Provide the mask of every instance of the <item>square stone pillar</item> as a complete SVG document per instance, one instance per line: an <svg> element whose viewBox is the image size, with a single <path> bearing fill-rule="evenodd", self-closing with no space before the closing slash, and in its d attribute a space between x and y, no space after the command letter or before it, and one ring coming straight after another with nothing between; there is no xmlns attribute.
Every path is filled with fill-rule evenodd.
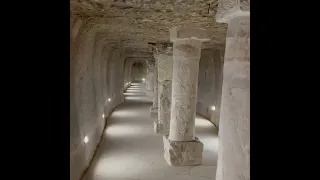
<svg viewBox="0 0 320 180"><path fill-rule="evenodd" d="M234 0L221 0L219 3L216 21L228 23L223 73L222 92L219 127L219 135L218 158L216 177L216 180L250 180L250 9L249 0L238 1Z"/></svg>
<svg viewBox="0 0 320 180"><path fill-rule="evenodd" d="M159 55L157 56L158 62L158 117L157 121L154 122L154 129L155 133L157 133L165 135L169 135L170 119L171 102L172 82L172 70L173 66L172 53L172 46L169 47L168 47L163 51L159 52Z"/></svg>
<svg viewBox="0 0 320 180"><path fill-rule="evenodd" d="M146 92L146 96L152 98L153 96L154 85L154 81L153 77L154 79L155 64L154 60L151 60L147 61L147 75L145 80Z"/></svg>
<svg viewBox="0 0 320 180"><path fill-rule="evenodd" d="M199 64L201 52L201 46L203 41L209 41L211 37L209 32L203 29L189 28L172 28L170 31L170 39L173 43L173 63L172 86L172 99L171 110L170 129L169 136L164 138L164 155L165 159L169 165L178 166L200 165L202 161L203 144L195 136L195 127L196 105L198 78Z"/></svg>
<svg viewBox="0 0 320 180"><path fill-rule="evenodd" d="M153 103L151 108L150 109L150 113L151 117L157 117L158 115L158 62L157 64L158 60L156 58L155 61L155 67L153 81L153 86L154 84L153 91Z"/></svg>

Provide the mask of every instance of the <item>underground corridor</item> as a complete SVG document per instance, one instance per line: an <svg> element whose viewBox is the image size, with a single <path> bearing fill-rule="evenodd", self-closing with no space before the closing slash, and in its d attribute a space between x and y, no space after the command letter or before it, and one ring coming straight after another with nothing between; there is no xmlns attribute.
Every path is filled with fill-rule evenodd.
<svg viewBox="0 0 320 180"><path fill-rule="evenodd" d="M172 167L168 166L163 157L163 147L162 138L153 132L153 123L155 119L150 117L150 106L153 102L145 96L144 87L142 83L132 83L125 93L125 101L114 110L107 120L107 127L104 133L103 137L90 168L89 169L83 179L105 179L120 178L137 179L194 179L205 180L214 177L217 154L217 132L215 126L200 115L196 117L196 128L197 136L204 144L203 159L202 166L196 166Z"/></svg>
<svg viewBox="0 0 320 180"><path fill-rule="evenodd" d="M250 0L239 1L235 0L170 1L162 0L157 1L109 0L70 0L70 180L214 180L250 180L250 174Z"/></svg>

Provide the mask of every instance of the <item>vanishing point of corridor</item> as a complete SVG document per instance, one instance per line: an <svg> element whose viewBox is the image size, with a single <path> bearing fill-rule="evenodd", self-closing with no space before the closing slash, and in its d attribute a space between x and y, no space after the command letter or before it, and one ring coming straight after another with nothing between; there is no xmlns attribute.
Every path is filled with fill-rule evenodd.
<svg viewBox="0 0 320 180"><path fill-rule="evenodd" d="M215 179L215 172L217 161L217 131L213 124L198 115L196 119L196 135L204 145L202 166L188 166L176 167L168 166L163 157L163 141L162 136L154 133L153 128L153 120L150 116L150 108L152 101L145 94L145 88L143 83L132 83L125 92L125 101L117 107L116 107L107 120L107 126L104 132L103 138L98 148L95 156L88 170L82 180L174 180L202 180Z"/></svg>

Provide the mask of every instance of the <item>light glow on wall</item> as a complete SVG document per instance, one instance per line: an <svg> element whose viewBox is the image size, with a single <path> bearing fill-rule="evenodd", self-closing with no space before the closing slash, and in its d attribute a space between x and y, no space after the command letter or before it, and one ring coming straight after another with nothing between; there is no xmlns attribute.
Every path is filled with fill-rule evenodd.
<svg viewBox="0 0 320 180"><path fill-rule="evenodd" d="M109 103L111 100L111 98L108 98Z"/></svg>
<svg viewBox="0 0 320 180"><path fill-rule="evenodd" d="M144 81L145 81L145 78L141 79Z"/></svg>
<svg viewBox="0 0 320 180"><path fill-rule="evenodd" d="M84 142L85 144L89 142L89 140L88 136L85 136L84 138Z"/></svg>
<svg viewBox="0 0 320 180"><path fill-rule="evenodd" d="M217 107L213 106L210 108L214 111L217 109L215 108Z"/></svg>
<svg viewBox="0 0 320 180"><path fill-rule="evenodd" d="M105 114L102 114L102 118L104 119L105 118Z"/></svg>

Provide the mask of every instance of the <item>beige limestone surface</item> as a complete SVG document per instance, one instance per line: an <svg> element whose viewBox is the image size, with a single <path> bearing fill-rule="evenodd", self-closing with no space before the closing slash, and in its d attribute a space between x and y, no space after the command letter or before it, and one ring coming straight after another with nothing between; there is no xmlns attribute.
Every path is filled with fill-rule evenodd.
<svg viewBox="0 0 320 180"><path fill-rule="evenodd" d="M207 120L199 116L196 117L196 132L197 136L204 145L202 165L196 166L172 167L167 164L163 156L163 136L153 133L153 125L154 119L151 119L149 109L152 103L150 99L145 96L144 85L137 83L132 83L125 93L125 102L116 108L107 120L108 125L104 133L104 137L88 170L82 180L173 180L204 180L215 179L215 175L217 158L218 140L216 128Z"/></svg>

